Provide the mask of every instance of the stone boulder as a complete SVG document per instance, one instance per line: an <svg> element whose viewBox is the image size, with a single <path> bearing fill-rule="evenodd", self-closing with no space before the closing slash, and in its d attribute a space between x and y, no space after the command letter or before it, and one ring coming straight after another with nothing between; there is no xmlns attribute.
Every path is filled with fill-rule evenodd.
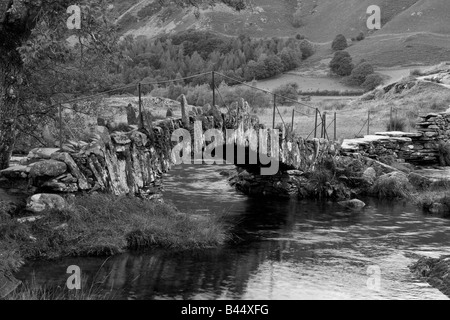
<svg viewBox="0 0 450 320"><path fill-rule="evenodd" d="M359 210L365 207L366 205L363 201L356 199L351 200L338 202L339 205L345 208L353 210Z"/></svg>
<svg viewBox="0 0 450 320"><path fill-rule="evenodd" d="M10 167L1 171L0 170L0 175L9 179L26 179L31 170L28 166L19 165L17 166Z"/></svg>
<svg viewBox="0 0 450 320"><path fill-rule="evenodd" d="M36 163L32 165L30 172L31 177L35 178L40 177L55 177L59 176L63 174L67 171L67 165L63 162L58 161L54 160L45 160Z"/></svg>
<svg viewBox="0 0 450 320"><path fill-rule="evenodd" d="M375 182L377 175L377 174L374 168L372 167L368 167L364 172L362 176L363 181L369 185L373 185L374 181Z"/></svg>
<svg viewBox="0 0 450 320"><path fill-rule="evenodd" d="M54 194L37 194L30 197L27 201L27 210L32 212L41 214L51 210L60 210L64 209L67 205L66 201L61 196Z"/></svg>
<svg viewBox="0 0 450 320"><path fill-rule="evenodd" d="M38 159L51 159L52 154L59 151L61 149L57 148L35 148L30 151L27 157L29 160Z"/></svg>

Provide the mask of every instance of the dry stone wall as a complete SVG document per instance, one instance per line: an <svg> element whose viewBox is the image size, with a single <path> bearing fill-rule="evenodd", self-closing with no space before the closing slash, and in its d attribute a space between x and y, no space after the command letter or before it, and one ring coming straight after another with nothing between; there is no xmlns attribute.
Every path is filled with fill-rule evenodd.
<svg viewBox="0 0 450 320"><path fill-rule="evenodd" d="M249 149L251 144L249 140L255 138L246 134L249 129L266 130L255 116L250 115L248 104L244 101L226 114L222 114L215 108L208 106L186 110L187 104L183 98L182 103L182 118L169 118L144 125L140 130L134 124L129 124L129 131L110 131L104 126L96 126L91 134L89 141L69 141L60 148L33 149L20 163L0 172L0 188L16 189L30 194L41 193L71 193L100 191L119 195L126 194L149 198L161 197L162 175L168 171L173 163L172 152L175 143L171 141L173 131L182 128L188 130L193 138L209 129L217 129L224 135L222 141ZM305 140L282 132L279 137L279 174L267 179L257 179L260 183L264 180L270 181L265 185L277 191L281 182L281 189L291 193L297 182L292 179L286 180L286 171L293 172L295 177L300 172L312 171L326 156L337 154L339 148L336 143L321 139ZM226 129L236 129L230 141L225 135ZM192 143L193 148L205 148L204 136L200 145ZM268 146L268 152L273 153L272 146ZM201 121L201 130L197 121ZM255 152L261 152L259 146ZM246 168L245 164L240 166Z"/></svg>
<svg viewBox="0 0 450 320"><path fill-rule="evenodd" d="M358 139L348 139L343 141L342 149L345 154L358 153L378 160L386 156L392 156L396 159L418 165L433 165L440 164L440 158L439 147L440 143L447 143L450 139L450 113L428 113L420 116L416 125L417 132L412 133L402 132L381 132Z"/></svg>

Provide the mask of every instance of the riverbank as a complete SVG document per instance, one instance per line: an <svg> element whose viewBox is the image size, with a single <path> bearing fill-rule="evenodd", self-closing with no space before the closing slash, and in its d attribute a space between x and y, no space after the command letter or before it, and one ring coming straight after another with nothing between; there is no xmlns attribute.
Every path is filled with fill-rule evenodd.
<svg viewBox="0 0 450 320"><path fill-rule="evenodd" d="M11 272L16 271L27 261L38 259L56 259L69 256L110 256L129 250L156 247L185 250L189 249L206 248L219 246L225 243L229 238L228 227L220 215L188 215L180 212L173 206L155 201L147 201L139 198L101 194L67 198L67 205L62 209L49 211L32 219L28 219L26 211L18 210L18 214L0 220L0 271L4 271L9 279L4 280L2 295L3 297L19 284L11 276Z"/></svg>
<svg viewBox="0 0 450 320"><path fill-rule="evenodd" d="M369 159L361 156L354 157L336 157L318 165L314 172L306 173L294 170L288 170L271 177L258 176L243 168L238 168L229 172L223 172L223 175L228 175L230 184L239 191L251 196L266 196L288 198L296 198L300 200L312 200L317 199L339 201L347 210L361 214L365 205L362 201L356 200L359 205L355 206L349 206L350 202L344 200L372 197L382 200L386 199L407 201L421 209L425 216L431 215L444 219L450 217L450 197L448 191L450 187L450 178L448 174L448 168L430 169L419 169L411 165L384 160L386 163ZM450 297L450 256L435 259L424 257L411 266L411 272L420 277L424 277L428 283ZM346 218L351 215L341 214L341 217Z"/></svg>
<svg viewBox="0 0 450 320"><path fill-rule="evenodd" d="M441 292L450 297L450 256L443 256L439 258L431 258L425 257L421 258L418 262L410 266L410 270L415 274L420 277L426 279L427 282L434 287L440 290Z"/></svg>

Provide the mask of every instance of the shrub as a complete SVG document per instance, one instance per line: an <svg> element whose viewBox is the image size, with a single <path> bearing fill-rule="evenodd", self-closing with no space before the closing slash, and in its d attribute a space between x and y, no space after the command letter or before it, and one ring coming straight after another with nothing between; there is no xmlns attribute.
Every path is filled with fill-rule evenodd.
<svg viewBox="0 0 450 320"><path fill-rule="evenodd" d="M365 90L369 91L373 90L383 83L383 79L380 75L376 74L371 74L367 76L366 79L362 85L361 85Z"/></svg>
<svg viewBox="0 0 450 320"><path fill-rule="evenodd" d="M332 72L338 75L343 76L347 76L351 74L354 67L353 62L352 64L352 59L349 53L345 51L337 51L334 55L334 56L329 65Z"/></svg>
<svg viewBox="0 0 450 320"><path fill-rule="evenodd" d="M187 100L190 105L201 106L205 106L208 102L211 106L213 98L212 95L212 91L209 85L207 84L203 84L205 85L201 85L189 88L186 97Z"/></svg>
<svg viewBox="0 0 450 320"><path fill-rule="evenodd" d="M298 88L298 84L296 83L289 83L285 85L283 85L274 90L274 94L278 95L277 96L277 104L286 105L291 105L295 102L289 100L291 99L297 101L298 99L298 94L297 92Z"/></svg>
<svg viewBox="0 0 450 320"><path fill-rule="evenodd" d="M367 77L372 74L374 73L374 69L372 65L366 62L364 62L359 64L352 70L350 78L350 81L356 85L360 86L361 85L365 82Z"/></svg>
<svg viewBox="0 0 450 320"><path fill-rule="evenodd" d="M415 76L421 76L423 75L421 70L419 69L412 69L414 70L410 70L410 75Z"/></svg>
<svg viewBox="0 0 450 320"><path fill-rule="evenodd" d="M303 40L300 44L300 48L302 53L302 59L306 59L311 56L315 53L315 49L313 44L311 42L307 40Z"/></svg>
<svg viewBox="0 0 450 320"><path fill-rule="evenodd" d="M371 193L381 198L408 198L411 194L413 188L409 181L407 177L404 173L396 172L380 176L376 181L371 190Z"/></svg>
<svg viewBox="0 0 450 320"><path fill-rule="evenodd" d="M360 32L358 36L356 38L357 41L361 41L365 39L365 36L363 32Z"/></svg>
<svg viewBox="0 0 450 320"><path fill-rule="evenodd" d="M431 111L444 111L449 108L448 100L441 97L442 98L437 97L433 97L431 100L429 107Z"/></svg>
<svg viewBox="0 0 450 320"><path fill-rule="evenodd" d="M343 50L347 48L348 46L347 40L345 36L341 34L338 34L332 43L332 49L335 51Z"/></svg>
<svg viewBox="0 0 450 320"><path fill-rule="evenodd" d="M393 118L387 122L386 126L386 130L395 131L404 131L406 127L406 123L404 119L400 118Z"/></svg>
<svg viewBox="0 0 450 320"><path fill-rule="evenodd" d="M304 40L306 37L304 35L298 34L296 36L297 41L298 40Z"/></svg>

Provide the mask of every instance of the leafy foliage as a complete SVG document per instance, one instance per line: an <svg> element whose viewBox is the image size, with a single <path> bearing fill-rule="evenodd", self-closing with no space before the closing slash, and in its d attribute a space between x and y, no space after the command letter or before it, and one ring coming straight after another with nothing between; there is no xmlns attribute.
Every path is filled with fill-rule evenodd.
<svg viewBox="0 0 450 320"><path fill-rule="evenodd" d="M350 77L350 81L354 84L359 86L363 84L368 76L374 73L374 69L372 65L366 62L364 62L359 64L353 69Z"/></svg>
<svg viewBox="0 0 450 320"><path fill-rule="evenodd" d="M341 34L340 34L336 36L332 43L332 48L334 51L345 50L348 46L347 40L345 36Z"/></svg>
<svg viewBox="0 0 450 320"><path fill-rule="evenodd" d="M287 83L289 84L283 85L274 90L274 92L277 96L277 104L280 105L292 105L294 102L291 100L297 101L298 99L298 95L297 91L299 87L297 83Z"/></svg>
<svg viewBox="0 0 450 320"><path fill-rule="evenodd" d="M371 74L367 76L366 79L362 85L361 85L365 90L369 91L373 90L383 83L383 79L380 75L376 74Z"/></svg>
<svg viewBox="0 0 450 320"><path fill-rule="evenodd" d="M0 127L0 146L13 146L19 135L30 135L40 127L55 121L58 102L78 95L110 89L116 78L109 72L123 59L115 47L118 40L114 25L109 17L108 2L103 0L88 1L84 0L77 3L81 7L82 29L72 31L67 28L66 19L70 16L65 12L72 3L68 0L56 1L44 0L36 1L17 0L8 2L11 6L6 19L0 22L0 53L4 59L0 63L0 86L9 90L0 92L0 119L11 119L10 127ZM7 166L11 150L0 149L0 168ZM72 41L66 41L69 37Z"/></svg>
<svg viewBox="0 0 450 320"><path fill-rule="evenodd" d="M404 119L395 117L393 118L387 122L386 127L387 130L396 131L404 131L406 127L406 122Z"/></svg>
<svg viewBox="0 0 450 320"><path fill-rule="evenodd" d="M120 72L123 84L137 83L145 78L157 81L189 76L207 71L218 71L234 79L242 81L250 81L254 79L264 79L278 74L282 72L294 69L300 66L301 59L311 55L311 46L294 38L282 39L278 38L266 39L253 39L247 36L241 36L233 38L227 38L208 32L191 30L170 37L166 36L158 39L146 39L141 37L135 38L131 36L126 37L120 47L120 51L131 59L121 66ZM193 79L187 79L185 84L200 85L211 81L210 77L202 77ZM231 79L222 79L229 84L235 84Z"/></svg>
<svg viewBox="0 0 450 320"><path fill-rule="evenodd" d="M334 55L334 56L330 63L330 68L332 72L340 76L346 76L350 75L352 71L354 66L352 62L352 59L350 55L347 51L337 51Z"/></svg>

